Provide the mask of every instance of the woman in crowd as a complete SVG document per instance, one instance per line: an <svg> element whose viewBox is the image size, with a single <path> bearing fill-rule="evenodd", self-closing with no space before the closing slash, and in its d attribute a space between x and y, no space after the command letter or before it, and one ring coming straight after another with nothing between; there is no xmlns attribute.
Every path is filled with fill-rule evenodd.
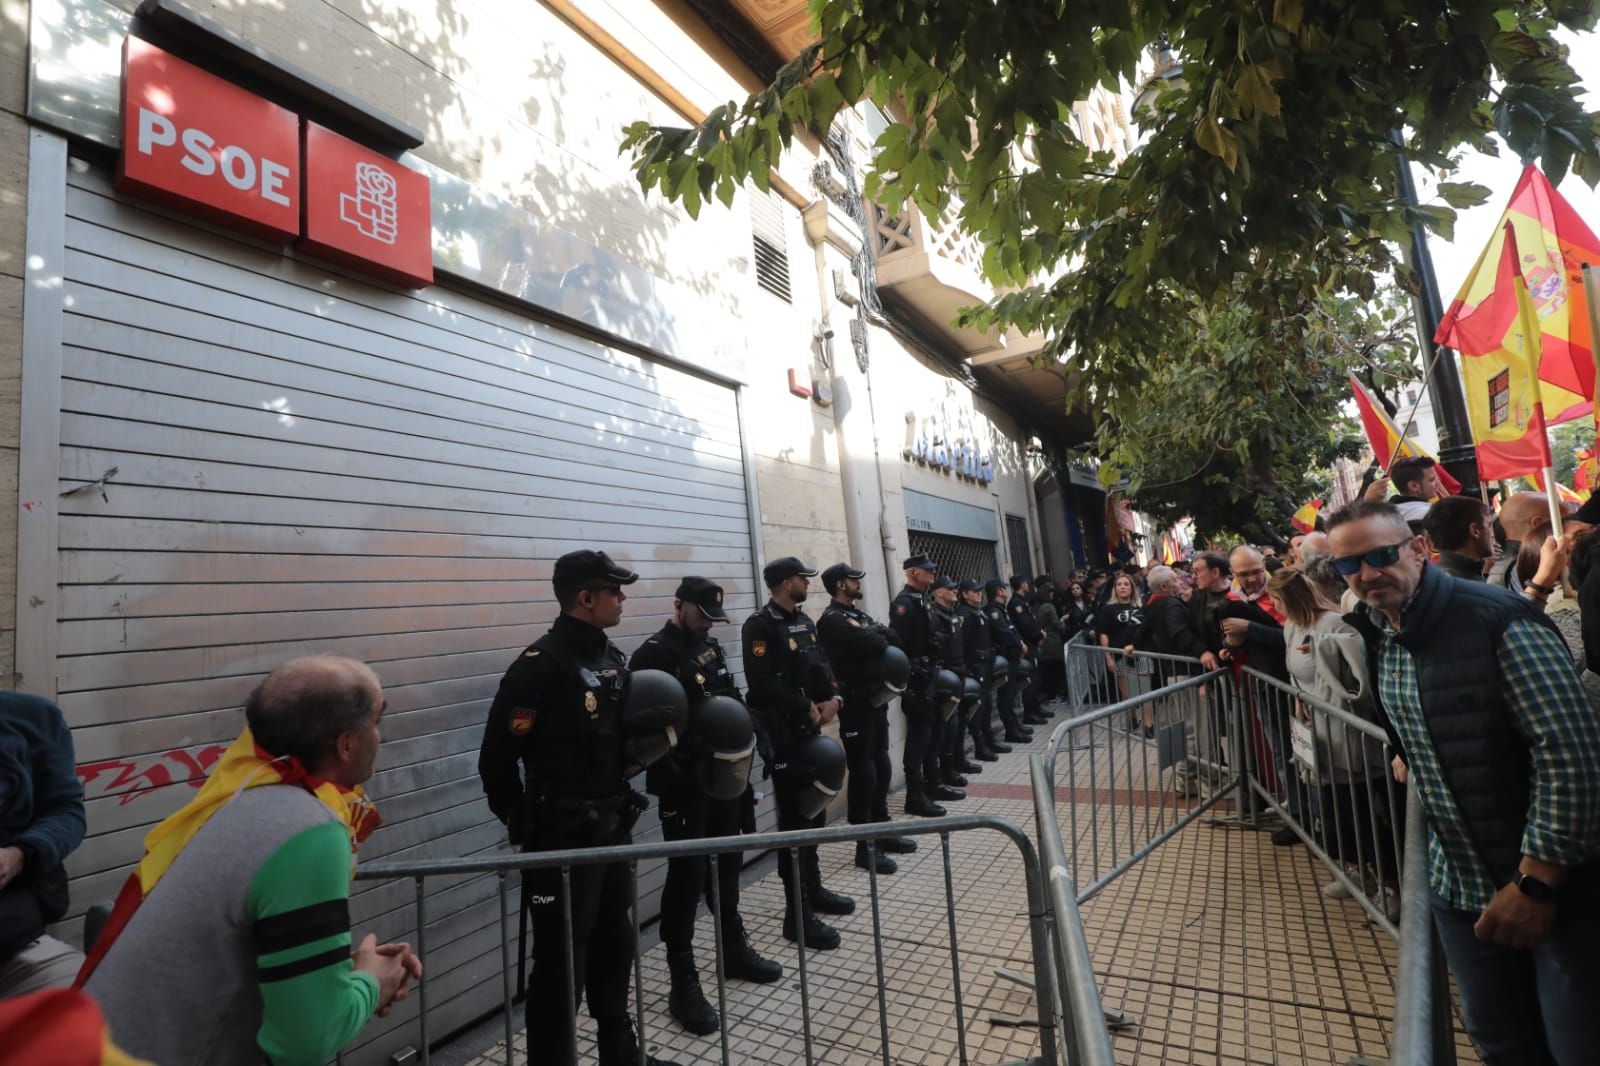
<svg viewBox="0 0 1600 1066"><path fill-rule="evenodd" d="M1314 800L1301 808L1317 811L1320 842L1329 854L1354 868L1353 877L1359 882L1362 864L1372 864L1382 888L1378 900L1393 919L1398 898L1394 891L1398 867L1395 862L1396 821L1389 810L1386 763L1382 742L1326 713L1313 713L1305 703L1295 710L1301 728L1309 731L1315 750L1315 766L1294 762ZM1309 697L1373 724L1378 724L1363 638L1344 618L1332 599L1301 568L1283 567L1269 579L1268 594L1285 619L1286 664L1292 685ZM1336 879L1322 889L1330 897L1345 898L1350 892ZM1291 780L1285 787L1301 787Z"/></svg>
<svg viewBox="0 0 1600 1066"><path fill-rule="evenodd" d="M1036 654L1041 676L1043 701L1054 702L1066 697L1066 670L1064 642L1069 632L1061 618L1056 602L1057 590L1052 586L1040 588L1035 595L1032 610L1043 634Z"/></svg>
<svg viewBox="0 0 1600 1066"><path fill-rule="evenodd" d="M1144 622L1143 611L1133 577L1126 573L1118 573L1113 581L1110 598L1097 615L1095 625L1101 647L1107 649L1104 656L1106 669L1116 680L1118 699L1126 700L1136 693L1146 690L1150 659L1135 659L1132 653L1137 650ZM1154 706L1148 703L1144 707L1143 734L1148 738L1154 738ZM1129 727L1131 731L1139 728L1139 720L1136 715Z"/></svg>

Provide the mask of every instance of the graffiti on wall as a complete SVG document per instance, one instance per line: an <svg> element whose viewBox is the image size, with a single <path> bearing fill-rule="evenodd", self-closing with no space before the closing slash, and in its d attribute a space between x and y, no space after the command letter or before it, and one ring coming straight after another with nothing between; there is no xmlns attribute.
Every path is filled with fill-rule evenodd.
<svg viewBox="0 0 1600 1066"><path fill-rule="evenodd" d="M214 744L128 758L119 758L79 764L75 769L83 785L86 800L120 794L119 807L163 786L175 783L184 783L197 790L203 785L211 769L227 749L226 745Z"/></svg>

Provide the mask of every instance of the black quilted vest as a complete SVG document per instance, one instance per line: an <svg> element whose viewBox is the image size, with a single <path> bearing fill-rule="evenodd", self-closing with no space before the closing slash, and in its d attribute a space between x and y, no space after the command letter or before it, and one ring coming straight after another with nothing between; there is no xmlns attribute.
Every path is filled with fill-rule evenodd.
<svg viewBox="0 0 1600 1066"><path fill-rule="evenodd" d="M1522 618L1556 631L1552 622L1522 596L1484 583L1453 578L1430 564L1395 640L1413 656L1424 719L1446 782L1459 807L1478 856L1496 884L1503 885L1516 876L1531 791L1531 762L1528 744L1516 729L1504 698L1496 653L1508 624ZM1381 706L1380 655L1382 637L1377 625L1363 610L1347 616L1366 636L1373 687ZM1393 746L1404 752L1385 710L1384 721Z"/></svg>

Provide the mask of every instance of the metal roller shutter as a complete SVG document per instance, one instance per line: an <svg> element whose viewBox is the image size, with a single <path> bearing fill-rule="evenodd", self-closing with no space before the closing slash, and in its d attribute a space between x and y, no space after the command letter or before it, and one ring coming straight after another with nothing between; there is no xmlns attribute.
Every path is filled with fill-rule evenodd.
<svg viewBox="0 0 1600 1066"><path fill-rule="evenodd" d="M417 293L393 290L282 255L281 250L118 198L102 173L75 161L69 174L61 422L57 684L87 788L90 838L69 860L75 914L117 893L150 825L188 800L219 753L239 733L247 690L275 663L311 651L343 652L374 664L389 699L379 771L369 786L387 821L363 850L363 859L463 855L502 845L505 836L481 798L475 759L489 700L505 667L556 615L548 583L554 558L577 546L600 545L640 572L615 639L628 651L664 622L678 578L693 571L721 581L736 619L756 607L745 477L735 392L717 383L532 322L496 304L436 287ZM498 903L491 878L436 889L429 911L431 1005L445 1012L433 1032L487 1010L499 997ZM385 937L409 937L411 886L382 886L358 892L352 918ZM405 1011L365 1032L370 1060ZM645 914L654 914L660 872L644 871ZM738 668L738 625L720 631Z"/></svg>

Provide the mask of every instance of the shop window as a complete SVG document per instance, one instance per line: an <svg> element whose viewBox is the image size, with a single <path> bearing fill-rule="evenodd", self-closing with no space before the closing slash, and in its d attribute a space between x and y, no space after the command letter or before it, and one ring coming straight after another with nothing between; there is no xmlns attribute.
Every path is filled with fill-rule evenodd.
<svg viewBox="0 0 1600 1066"><path fill-rule="evenodd" d="M1031 578L1033 577L1033 558L1031 554L1027 523L1023 517L1011 514L1005 514L1005 523L1007 540L1013 572Z"/></svg>

